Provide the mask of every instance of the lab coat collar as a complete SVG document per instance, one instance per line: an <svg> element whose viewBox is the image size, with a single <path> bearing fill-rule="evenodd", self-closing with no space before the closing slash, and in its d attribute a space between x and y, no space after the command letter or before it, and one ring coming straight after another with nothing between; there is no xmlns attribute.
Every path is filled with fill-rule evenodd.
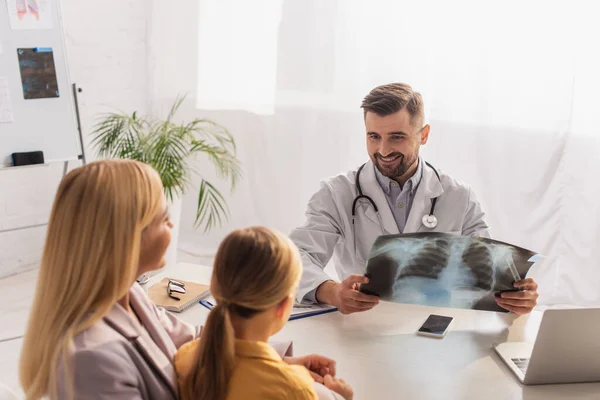
<svg viewBox="0 0 600 400"><path fill-rule="evenodd" d="M432 199L441 196L444 191L443 186L432 168L424 164L424 160L423 163L423 178L417 190L403 233L409 233L418 232L419 230L426 231L431 229L425 228L422 224L422 219L424 215L428 215L431 209ZM434 214L439 219L441 218L434 210ZM440 207L436 205L436 210Z"/></svg>
<svg viewBox="0 0 600 400"><path fill-rule="evenodd" d="M383 228L387 234L398 234L399 232L395 219L391 211L384 192L376 177L374 165L372 161L368 161L362 170L360 176L360 183L363 194L370 197L378 207L379 213L383 224ZM365 209L365 216L378 225L381 224L374 209L370 204ZM367 205L367 201L363 201L364 204Z"/></svg>

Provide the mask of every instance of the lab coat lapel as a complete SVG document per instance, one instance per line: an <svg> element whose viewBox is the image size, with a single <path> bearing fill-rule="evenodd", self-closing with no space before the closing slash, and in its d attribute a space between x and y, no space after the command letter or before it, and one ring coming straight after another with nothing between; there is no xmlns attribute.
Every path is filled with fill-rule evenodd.
<svg viewBox="0 0 600 400"><path fill-rule="evenodd" d="M390 209L384 193L376 177L373 164L370 160L362 170L360 176L360 182L363 193L371 198L377 206L383 223L383 229L389 234L398 234L399 232L395 219ZM368 206L365 210L365 215L371 220L378 225L380 224L379 220L375 211L372 206ZM367 204L366 200L363 204Z"/></svg>
<svg viewBox="0 0 600 400"><path fill-rule="evenodd" d="M435 229L426 228L422 224L422 219L424 215L429 214L433 198L440 196L444 191L441 183L432 169L424 163L423 168L423 176L414 197L411 209L403 233L411 233L421 231L434 231ZM439 220L440 216L433 212Z"/></svg>

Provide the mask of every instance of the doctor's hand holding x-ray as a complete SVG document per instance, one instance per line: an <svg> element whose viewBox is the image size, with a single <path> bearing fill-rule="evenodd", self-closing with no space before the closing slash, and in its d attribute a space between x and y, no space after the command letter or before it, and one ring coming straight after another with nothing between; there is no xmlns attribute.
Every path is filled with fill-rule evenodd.
<svg viewBox="0 0 600 400"><path fill-rule="evenodd" d="M311 198L307 207L305 223L289 235L300 249L304 270L297 297L298 301L326 303L334 305L344 314L369 310L378 304L379 298L359 292L360 285L369 281L364 275L370 249L377 237L384 234L423 232L442 232L470 236L490 237L489 227L485 221L485 215L471 188L424 161L419 155L420 146L427 143L431 127L424 123L424 109L421 95L405 84L396 83L376 87L364 99L362 105L366 130L366 142L370 161L356 169L321 182L321 187ZM537 284L531 277L514 283L523 291L504 293L496 301L501 307L518 314L529 313L538 302ZM334 282L323 270L333 256L336 270L342 282Z"/></svg>

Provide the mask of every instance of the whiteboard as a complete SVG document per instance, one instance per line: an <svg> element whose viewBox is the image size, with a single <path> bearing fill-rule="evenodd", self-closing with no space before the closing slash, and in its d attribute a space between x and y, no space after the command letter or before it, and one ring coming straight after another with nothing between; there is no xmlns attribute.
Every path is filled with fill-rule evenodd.
<svg viewBox="0 0 600 400"><path fill-rule="evenodd" d="M75 103L69 76L59 0L0 0L0 166L7 166L11 164L10 153L42 150L47 163L77 159L81 152L75 108ZM21 56L31 54L31 48L36 53L51 53L53 60L58 92L55 97L26 99L21 71L26 65L27 60L22 60L21 65L17 49L29 49L25 53L21 51ZM37 66L26 71L39 71L44 70L45 74L54 76L45 63L43 68ZM47 95L48 89L56 93L51 87L46 85L43 92ZM26 87L30 89L34 86L39 89L39 85L30 85L29 80ZM27 96L31 97L32 90L28 90ZM25 77L32 76L25 72Z"/></svg>

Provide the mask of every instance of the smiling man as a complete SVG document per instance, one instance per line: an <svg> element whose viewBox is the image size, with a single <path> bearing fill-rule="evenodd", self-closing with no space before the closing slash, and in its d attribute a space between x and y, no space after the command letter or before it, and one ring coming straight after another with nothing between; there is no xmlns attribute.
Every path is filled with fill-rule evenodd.
<svg viewBox="0 0 600 400"><path fill-rule="evenodd" d="M371 246L379 235L420 232L441 232L472 236L489 237L489 228L480 205L470 187L424 161L419 155L420 147L429 140L430 126L424 123L424 109L422 97L407 84L394 83L376 87L364 99L362 105L366 130L366 143L370 161L352 171L323 181L320 188L309 200L304 225L294 230L290 236L300 250L304 268L297 301L333 304L344 314L368 310L378 304L379 298L359 292L359 285L368 281L364 275ZM519 314L528 313L535 307L538 295L536 282L531 277L514 283L523 291L503 293L496 301L499 306ZM342 282L335 282L323 270L333 255L336 271Z"/></svg>

